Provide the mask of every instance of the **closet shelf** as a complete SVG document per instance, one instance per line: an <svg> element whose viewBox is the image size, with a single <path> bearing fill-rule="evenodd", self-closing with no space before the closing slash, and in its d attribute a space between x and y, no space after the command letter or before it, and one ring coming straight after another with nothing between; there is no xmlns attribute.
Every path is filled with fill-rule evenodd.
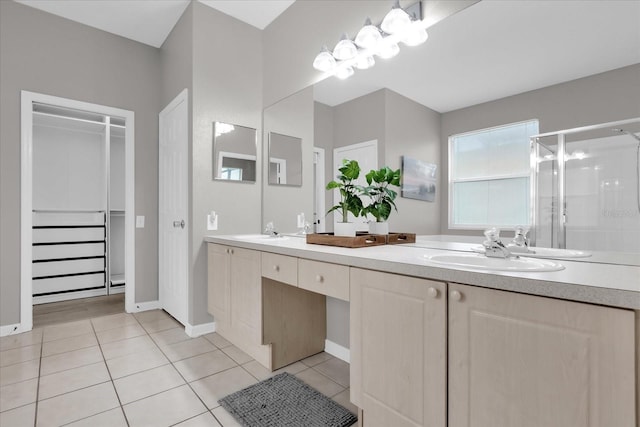
<svg viewBox="0 0 640 427"><path fill-rule="evenodd" d="M94 121L45 113L33 111L33 125L40 126L58 128L83 132L103 134L106 128L106 123Z"/></svg>

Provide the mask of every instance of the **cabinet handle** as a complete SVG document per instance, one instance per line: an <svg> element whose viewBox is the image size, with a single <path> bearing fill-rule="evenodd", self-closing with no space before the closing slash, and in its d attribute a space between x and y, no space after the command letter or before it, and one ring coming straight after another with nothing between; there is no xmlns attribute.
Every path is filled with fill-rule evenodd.
<svg viewBox="0 0 640 427"><path fill-rule="evenodd" d="M438 297L439 293L439 292L437 289L433 287L429 287L427 291L428 296L435 299L436 298Z"/></svg>
<svg viewBox="0 0 640 427"><path fill-rule="evenodd" d="M230 254L230 249L227 248L225 251L227 254Z"/></svg>
<svg viewBox="0 0 640 427"><path fill-rule="evenodd" d="M316 281L317 282L322 283L324 279L322 275L316 275L315 279Z"/></svg>
<svg viewBox="0 0 640 427"><path fill-rule="evenodd" d="M450 295L453 300L457 301L461 301L462 297L462 295L459 291L455 290L453 291L452 291Z"/></svg>
<svg viewBox="0 0 640 427"><path fill-rule="evenodd" d="M229 249L229 253L232 254L234 254L234 250L233 249Z"/></svg>
<svg viewBox="0 0 640 427"><path fill-rule="evenodd" d="M278 265L274 265L273 268L273 269L275 272L279 272L280 269Z"/></svg>

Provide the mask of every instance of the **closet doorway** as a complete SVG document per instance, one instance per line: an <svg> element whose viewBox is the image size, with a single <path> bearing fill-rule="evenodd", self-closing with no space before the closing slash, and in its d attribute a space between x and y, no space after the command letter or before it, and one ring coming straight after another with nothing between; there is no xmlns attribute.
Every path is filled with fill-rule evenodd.
<svg viewBox="0 0 640 427"><path fill-rule="evenodd" d="M134 113L130 111L63 98L23 91L21 118L21 302L20 331L30 330L33 325L33 304L37 304L124 293L126 312L134 311L135 280L134 201Z"/></svg>

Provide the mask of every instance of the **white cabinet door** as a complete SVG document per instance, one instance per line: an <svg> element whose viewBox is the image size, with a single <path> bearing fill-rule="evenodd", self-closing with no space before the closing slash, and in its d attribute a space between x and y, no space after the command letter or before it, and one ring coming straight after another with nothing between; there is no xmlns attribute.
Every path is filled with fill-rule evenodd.
<svg viewBox="0 0 640 427"><path fill-rule="evenodd" d="M456 284L449 285L449 427L605 427L635 427L634 313L630 311Z"/></svg>
<svg viewBox="0 0 640 427"><path fill-rule="evenodd" d="M352 268L350 277L351 389L351 401L363 410L364 426L396 427L413 426L446 427L446 284L422 279Z"/></svg>

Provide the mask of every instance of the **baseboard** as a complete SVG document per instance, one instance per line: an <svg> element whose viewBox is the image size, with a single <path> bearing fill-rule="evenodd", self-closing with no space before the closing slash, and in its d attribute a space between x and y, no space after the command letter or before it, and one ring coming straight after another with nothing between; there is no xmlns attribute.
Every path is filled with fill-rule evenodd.
<svg viewBox="0 0 640 427"><path fill-rule="evenodd" d="M185 330L186 334L193 338L203 335L215 332L216 329L215 322L206 323L197 325L192 325L188 323L185 326Z"/></svg>
<svg viewBox="0 0 640 427"><path fill-rule="evenodd" d="M344 361L350 364L350 349L328 340L325 340L325 347L324 351L339 359Z"/></svg>
<svg viewBox="0 0 640 427"><path fill-rule="evenodd" d="M162 307L159 300L158 300L153 301L141 302L134 303L134 310L131 312L139 312L151 310L161 309Z"/></svg>
<svg viewBox="0 0 640 427"><path fill-rule="evenodd" d="M13 324L2 326L0 326L0 337L16 334L23 332L21 329L21 324L19 323L17 324Z"/></svg>

